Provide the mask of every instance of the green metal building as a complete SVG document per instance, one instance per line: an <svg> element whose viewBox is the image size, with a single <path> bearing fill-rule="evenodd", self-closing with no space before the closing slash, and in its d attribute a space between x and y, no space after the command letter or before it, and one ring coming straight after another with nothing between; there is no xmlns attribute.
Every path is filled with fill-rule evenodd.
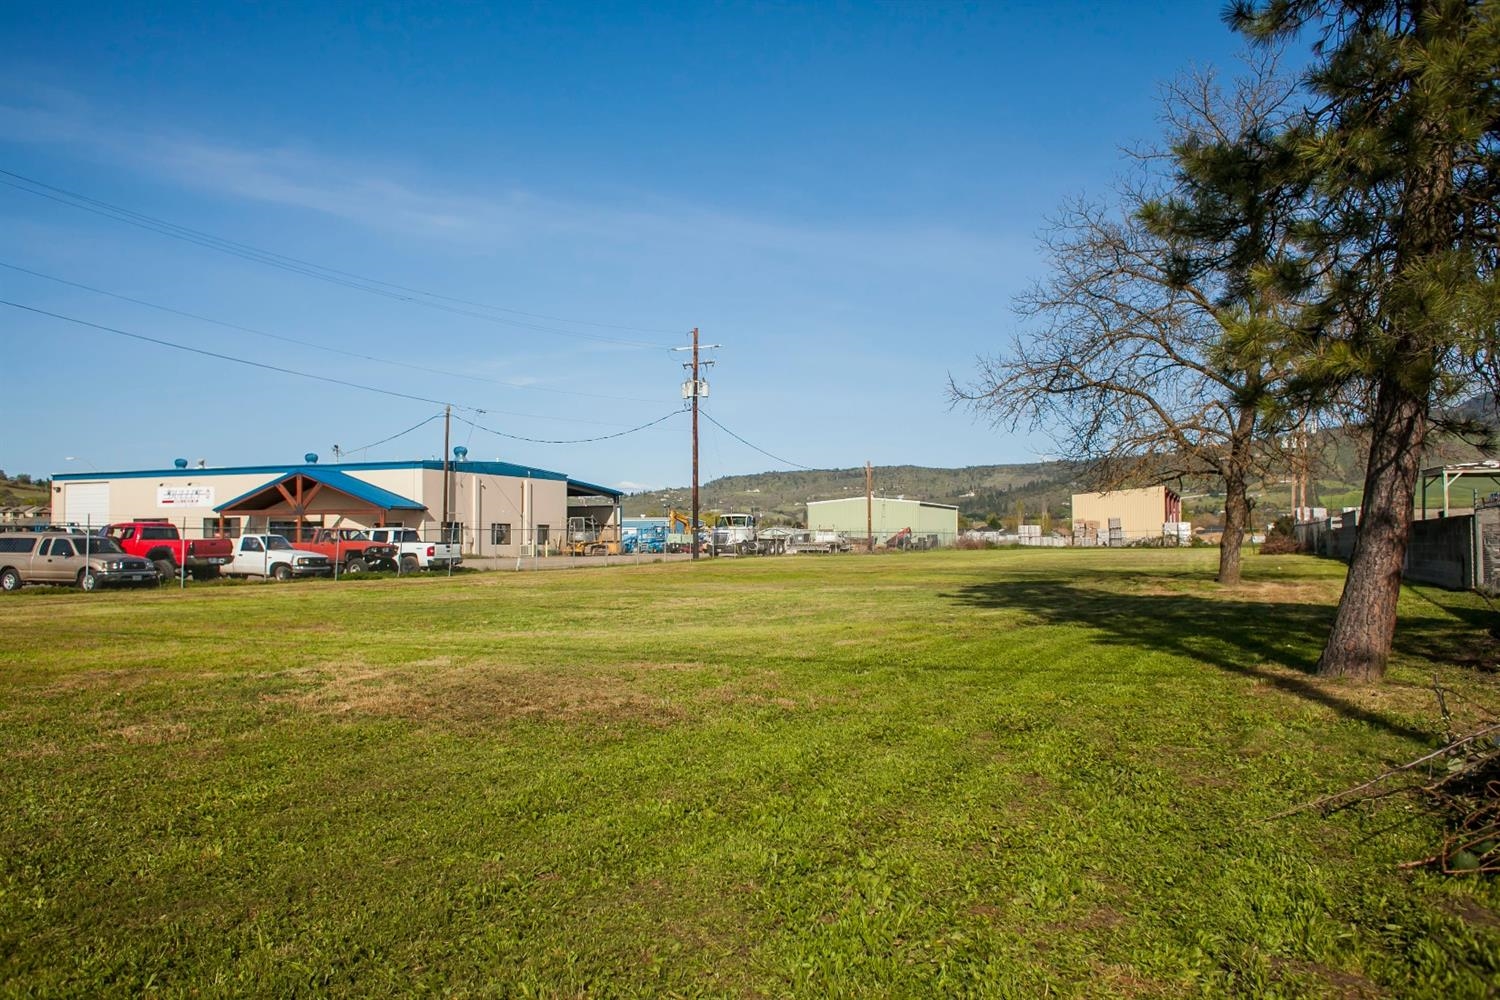
<svg viewBox="0 0 1500 1000"><path fill-rule="evenodd" d="M812 501L807 504L808 517L807 526L812 531L835 531L845 533L852 540L864 540L867 528L867 511L876 545L899 544L895 539L905 530L910 534L901 537L919 541L926 541L941 545L953 545L958 533L958 507L902 498L874 497L867 509L867 498L860 496L826 501Z"/></svg>

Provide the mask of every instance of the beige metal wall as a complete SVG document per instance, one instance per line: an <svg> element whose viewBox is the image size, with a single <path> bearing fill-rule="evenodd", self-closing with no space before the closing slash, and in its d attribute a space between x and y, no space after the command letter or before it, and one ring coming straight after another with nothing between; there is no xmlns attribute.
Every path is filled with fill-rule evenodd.
<svg viewBox="0 0 1500 1000"><path fill-rule="evenodd" d="M547 525L554 545L565 536L567 520L567 483L562 481L454 472L451 479L450 519L463 524L463 550L476 555L519 556L534 537L537 525ZM57 524L75 521L68 508L70 495L77 486L109 485L108 523L141 518L167 518L179 526L186 524L190 535L198 536L206 519L217 519L214 507L255 489L276 477L268 473L216 473L211 470L187 470L155 476L55 482L53 519ZM421 529L426 537L437 538L441 516L444 478L441 470L409 469L347 470L348 475L426 505L427 511L393 511L387 522ZM160 487L212 487L213 498L202 504L161 506L157 501ZM511 544L498 547L490 543L492 524L510 524ZM320 496L311 503L308 513L316 515L339 503L333 498ZM269 517L260 514L241 523L244 531L265 530ZM356 527L373 527L373 519L347 516L339 524ZM329 515L327 523L332 526L335 515Z"/></svg>
<svg viewBox="0 0 1500 1000"><path fill-rule="evenodd" d="M70 511L70 500L79 487L107 484L109 491L107 523L126 521L138 518L167 518L181 527L185 520L193 536L198 533L205 518L217 518L213 508L263 484L272 477L266 473L216 474L202 470L187 470L182 473L148 477L111 478L103 477L81 481L54 482L54 523L83 523L83 518ZM158 494L161 487L200 487L213 489L212 499L208 503L193 505L174 504L167 506L160 504Z"/></svg>
<svg viewBox="0 0 1500 1000"><path fill-rule="evenodd" d="M1104 493L1072 494L1072 520L1075 525L1085 521L1098 521L1101 536L1107 534L1109 518L1119 518L1127 540L1149 537L1160 537L1166 517L1166 487L1158 485L1139 489L1125 489Z"/></svg>
<svg viewBox="0 0 1500 1000"><path fill-rule="evenodd" d="M462 523L464 552L471 555L504 557L524 555L537 538L537 526L547 525L550 547L556 547L566 537L567 515L567 485L565 481L455 473L453 477L453 495L450 501L451 519ZM431 510L440 509L442 502L441 471L431 471L430 493L425 501ZM491 543L491 527L494 523L510 525L510 544L497 546Z"/></svg>

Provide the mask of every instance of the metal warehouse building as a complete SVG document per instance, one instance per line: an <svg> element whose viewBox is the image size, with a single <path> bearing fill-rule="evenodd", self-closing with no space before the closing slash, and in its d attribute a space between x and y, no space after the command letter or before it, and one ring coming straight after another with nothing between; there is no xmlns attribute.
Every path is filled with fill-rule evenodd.
<svg viewBox="0 0 1500 1000"><path fill-rule="evenodd" d="M137 519L166 518L192 538L269 531L295 539L316 528L398 525L419 529L424 539L460 541L466 555L501 557L546 554L565 542L568 517L591 517L602 527L620 524L620 491L571 479L565 474L503 462L457 461L445 468L441 461L368 462L319 465L312 454L301 464L191 469L180 459L173 469L54 475L52 521L86 527ZM445 475L449 526L443 530Z"/></svg>
<svg viewBox="0 0 1500 1000"><path fill-rule="evenodd" d="M958 507L902 498L874 497L867 509L867 499L863 496L821 501L810 501L807 505L807 527L813 531L835 531L845 533L852 539L864 539L867 528L867 510L876 545L893 544L893 540L905 530L915 540L928 540L937 535L937 544L953 544L958 532Z"/></svg>
<svg viewBox="0 0 1500 1000"><path fill-rule="evenodd" d="M1108 492L1072 494L1071 514L1076 540L1097 538L1097 544L1123 544L1147 538L1161 538L1166 523L1182 522L1182 501L1178 494L1162 485L1138 489L1122 489Z"/></svg>

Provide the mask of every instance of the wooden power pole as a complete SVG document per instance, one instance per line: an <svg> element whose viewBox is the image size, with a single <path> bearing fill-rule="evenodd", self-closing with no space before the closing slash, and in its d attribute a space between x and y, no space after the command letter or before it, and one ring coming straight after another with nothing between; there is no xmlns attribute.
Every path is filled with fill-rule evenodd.
<svg viewBox="0 0 1500 1000"><path fill-rule="evenodd" d="M699 329L695 328L691 331L692 343L690 348L673 348L674 351L691 350L691 361L684 364L684 368L689 369L690 379L683 384L683 397L690 399L692 430L692 466L691 509L692 522L690 526L692 559L698 559L700 554L698 538L698 527L700 515L699 456L699 399L708 395L708 385L700 376L700 368L714 365L712 360L700 361ZM718 348L719 344L700 345L703 349Z"/></svg>
<svg viewBox="0 0 1500 1000"><path fill-rule="evenodd" d="M699 366L699 330L695 327L692 331L691 389L692 478L691 487L691 558L696 560L700 558L698 529L700 513L699 458L699 401L700 393Z"/></svg>
<svg viewBox="0 0 1500 1000"><path fill-rule="evenodd" d="M871 464L868 460L865 467L865 478L867 509L867 551L873 553L874 547L873 526L873 469Z"/></svg>
<svg viewBox="0 0 1500 1000"><path fill-rule="evenodd" d="M448 530L450 500L449 487L449 449L451 425L451 405L446 405L445 410L445 421L443 455L443 489L442 512L440 524L440 541L448 542L447 534Z"/></svg>

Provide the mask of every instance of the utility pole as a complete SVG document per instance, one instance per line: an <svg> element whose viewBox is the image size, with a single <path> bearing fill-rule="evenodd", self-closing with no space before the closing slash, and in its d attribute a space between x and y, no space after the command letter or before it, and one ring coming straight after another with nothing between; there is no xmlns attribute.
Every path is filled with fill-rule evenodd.
<svg viewBox="0 0 1500 1000"><path fill-rule="evenodd" d="M867 551L873 553L874 548L873 525L873 469L871 464L868 460L865 467L865 478L867 509Z"/></svg>
<svg viewBox="0 0 1500 1000"><path fill-rule="evenodd" d="M691 361L682 366L690 371L690 379L682 385L682 396L691 400L692 448L691 523L690 527L692 559L697 560L700 556L698 536L698 528L700 512L699 463L699 399L708 395L708 383L700 378L700 367L712 366L713 361L700 361L699 328L691 330L692 344L690 348L674 348L675 351L691 350ZM717 344L701 345L704 349L721 347Z"/></svg>
<svg viewBox="0 0 1500 1000"><path fill-rule="evenodd" d="M692 523L690 527L691 539L691 558L696 561L700 556L699 547L698 526L700 513L699 454L699 399L700 395L699 376L700 355L699 350L699 330L695 327L692 331L692 350L691 373L692 390L691 403L692 465L691 510Z"/></svg>
<svg viewBox="0 0 1500 1000"><path fill-rule="evenodd" d="M449 490L449 448L451 424L451 405L445 405L445 422L443 456L443 488L442 515L440 523L440 540L446 543L448 530L450 497Z"/></svg>

